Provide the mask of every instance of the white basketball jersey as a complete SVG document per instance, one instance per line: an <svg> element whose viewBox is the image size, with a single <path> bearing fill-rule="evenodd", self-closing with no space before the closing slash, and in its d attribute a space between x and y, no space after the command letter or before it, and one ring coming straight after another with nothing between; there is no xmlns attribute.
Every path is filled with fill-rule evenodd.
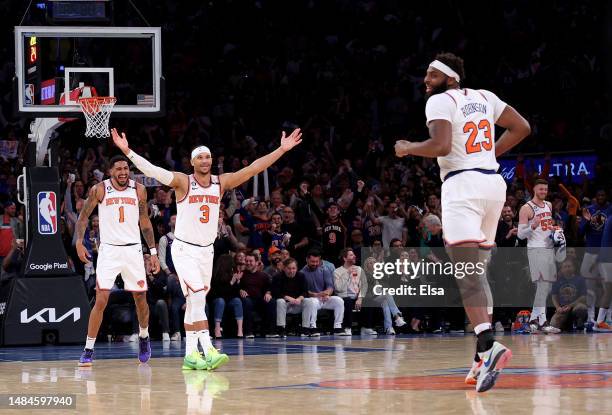
<svg viewBox="0 0 612 415"><path fill-rule="evenodd" d="M548 202L545 202L543 207L539 206L530 200L527 204L534 210L534 217L527 222L530 227L536 217L540 217L541 219L539 226L533 231L527 241L527 246L537 248L553 248L554 244L551 235L554 231L554 225L552 215L552 211Z"/></svg>
<svg viewBox="0 0 612 415"><path fill-rule="evenodd" d="M442 180L450 172L459 170L474 169L497 170L499 166L495 156L495 123L507 105L494 94L485 90L459 89L450 89L445 92L434 95L429 98L426 105L427 124L434 120L443 119L449 121L452 125L452 148L448 155L437 158Z"/></svg>
<svg viewBox="0 0 612 415"><path fill-rule="evenodd" d="M194 176L190 174L188 193L181 201L177 201L177 210L176 225L174 235L178 240L197 245L206 246L214 243L217 236L221 197L220 190L220 183L217 176L211 176L211 184L205 187L198 183Z"/></svg>
<svg viewBox="0 0 612 415"><path fill-rule="evenodd" d="M110 179L108 179L103 182L105 192L104 197L98 206L99 223L100 233L100 242L108 244L117 245L140 244L139 212L138 199L136 184L133 180L129 180L128 185L125 189L119 190L114 187Z"/></svg>

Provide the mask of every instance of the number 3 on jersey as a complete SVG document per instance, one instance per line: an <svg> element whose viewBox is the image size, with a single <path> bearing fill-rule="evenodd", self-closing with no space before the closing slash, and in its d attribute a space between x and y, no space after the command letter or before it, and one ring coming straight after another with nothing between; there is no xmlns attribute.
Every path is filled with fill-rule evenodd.
<svg viewBox="0 0 612 415"><path fill-rule="evenodd" d="M477 153L483 151L491 151L493 147L493 143L491 131L491 126L488 120L483 119L477 125L473 122L468 122L464 125L463 130L464 133L469 133L469 136L465 145L467 154ZM484 131L484 136L486 140L476 141L480 130Z"/></svg>
<svg viewBox="0 0 612 415"><path fill-rule="evenodd" d="M210 209L208 205L202 205L200 208L201 213L202 211L202 217L198 218L201 223L208 223L209 221L209 213Z"/></svg>

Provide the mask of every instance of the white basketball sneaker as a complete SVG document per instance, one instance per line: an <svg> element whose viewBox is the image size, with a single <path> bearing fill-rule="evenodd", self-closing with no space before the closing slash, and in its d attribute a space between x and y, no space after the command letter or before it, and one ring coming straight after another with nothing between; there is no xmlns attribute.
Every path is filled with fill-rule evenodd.
<svg viewBox="0 0 612 415"><path fill-rule="evenodd" d="M501 371L508 363L512 356L512 351L500 343L495 341L490 349L483 353L480 353L480 357L482 362L476 385L476 392L483 392L487 391L493 387Z"/></svg>

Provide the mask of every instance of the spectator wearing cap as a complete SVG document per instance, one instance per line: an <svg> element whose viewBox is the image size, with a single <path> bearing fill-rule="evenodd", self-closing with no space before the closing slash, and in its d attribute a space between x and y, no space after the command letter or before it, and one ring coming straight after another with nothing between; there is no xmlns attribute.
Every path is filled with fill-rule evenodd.
<svg viewBox="0 0 612 415"><path fill-rule="evenodd" d="M344 248L340 255L344 265L337 268L334 273L334 279L335 293L344 301L344 314L343 323L344 333L348 336L352 335L353 311L361 311L362 304L366 294L368 286L366 275L362 268L356 264L356 256L354 252L351 248ZM371 329L371 323L364 321L364 316L371 316L371 313L360 313L361 321L361 335L378 335L375 331Z"/></svg>
<svg viewBox="0 0 612 415"><path fill-rule="evenodd" d="M308 288L308 296L314 300L314 307L316 311L322 309L333 310L334 314L334 333L341 336L347 336L346 332L342 328L342 324L344 316L344 302L340 297L333 295L334 289L333 272L323 267L321 261L321 253L317 251L310 251L307 256L307 265L300 271L305 275ZM313 328L317 328L317 315L314 310L308 327ZM317 335L316 329L310 335Z"/></svg>
<svg viewBox="0 0 612 415"><path fill-rule="evenodd" d="M314 300L308 297L308 288L305 276L302 272L298 271L298 265L296 259L290 258L283 261L283 271L279 272L273 277L272 290L276 303L277 328L280 336L285 338L286 334L286 314L302 314L302 330L304 334L309 334L315 329L309 330L312 314L316 312Z"/></svg>
<svg viewBox="0 0 612 415"><path fill-rule="evenodd" d="M347 229L340 217L340 211L338 203L331 201L327 207L327 217L323 225L322 234L322 249L323 259L333 263L334 265L338 265L340 262L339 255L342 249L346 248L347 234Z"/></svg>
<svg viewBox="0 0 612 415"><path fill-rule="evenodd" d="M271 246L268 251L268 259L270 264L265 268L264 267L264 272L271 276L273 276L283 271L282 250L275 246Z"/></svg>

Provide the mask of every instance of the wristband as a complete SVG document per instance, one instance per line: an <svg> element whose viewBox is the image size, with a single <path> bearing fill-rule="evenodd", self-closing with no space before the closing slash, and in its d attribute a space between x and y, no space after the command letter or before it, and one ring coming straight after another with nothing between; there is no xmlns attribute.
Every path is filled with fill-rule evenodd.
<svg viewBox="0 0 612 415"><path fill-rule="evenodd" d="M154 248L149 248L150 255L157 255L157 249L153 247Z"/></svg>

